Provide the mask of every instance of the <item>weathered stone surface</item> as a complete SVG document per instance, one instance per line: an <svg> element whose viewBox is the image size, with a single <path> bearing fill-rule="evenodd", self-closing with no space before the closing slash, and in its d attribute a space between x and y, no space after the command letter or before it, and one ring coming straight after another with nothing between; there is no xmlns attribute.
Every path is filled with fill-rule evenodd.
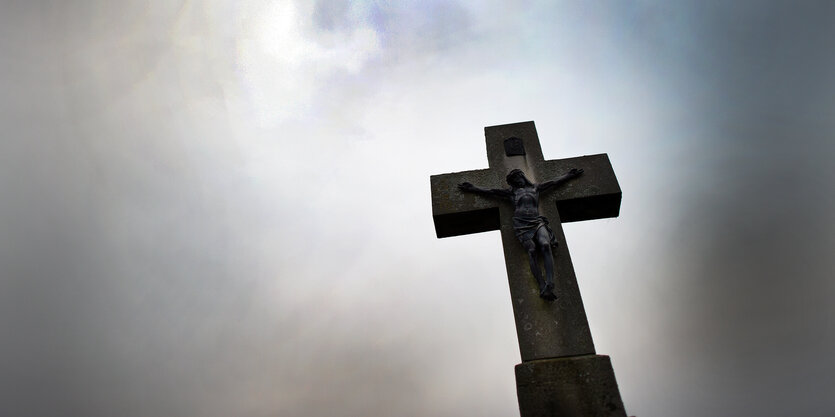
<svg viewBox="0 0 835 417"><path fill-rule="evenodd" d="M578 357L541 360L527 362L517 365L515 369L521 417L625 417L626 415L609 357L600 355L591 355Z"/></svg>
<svg viewBox="0 0 835 417"><path fill-rule="evenodd" d="M550 302L539 297L538 287L528 265L528 255L516 238L511 224L506 223L502 225L502 239L511 296L521 357L523 361L557 357L593 354L595 350L575 274L560 220L559 213L554 204L542 205L540 212L550 220L550 225L558 240L560 246L553 248L555 265L555 293L558 297L556 301ZM513 208L509 205L500 207L500 217L512 216Z"/></svg>
<svg viewBox="0 0 835 417"><path fill-rule="evenodd" d="M504 167L509 169L518 168L526 172L529 179L535 182L540 180L529 175L534 173L529 171L524 164L529 163L537 164L544 161L540 144L534 122L529 121L518 123L485 127L485 135L487 142L488 165L492 168L497 168ZM516 137L522 140L525 151L525 155L521 156L506 156L504 150L504 140L512 137ZM508 162L515 166L507 167Z"/></svg>
<svg viewBox="0 0 835 417"><path fill-rule="evenodd" d="M584 170L583 175L569 182L549 193L548 199L555 201L560 213L562 223L597 219L618 216L620 207L622 193L607 154L599 154L572 158L544 161L538 168L539 175L546 179L558 177L572 168L579 168Z"/></svg>
<svg viewBox="0 0 835 417"><path fill-rule="evenodd" d="M436 175L430 177L432 196L433 215L437 237L440 238L481 232L499 229L498 201L486 198L470 193L461 193L457 185L465 181L482 184L486 187L497 188L503 187L504 177L501 173L494 170L483 169L464 172Z"/></svg>

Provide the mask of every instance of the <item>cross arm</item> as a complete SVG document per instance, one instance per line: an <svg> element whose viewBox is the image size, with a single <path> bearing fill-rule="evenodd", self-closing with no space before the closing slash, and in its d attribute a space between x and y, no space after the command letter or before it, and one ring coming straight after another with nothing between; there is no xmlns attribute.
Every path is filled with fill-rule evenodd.
<svg viewBox="0 0 835 417"><path fill-rule="evenodd" d="M537 179L560 178L572 168L583 169L583 174L564 183L544 194L547 200L556 201L562 223L618 216L621 199L621 191L607 154L594 155L540 162ZM459 183L470 182L485 188L500 188L504 181L505 173L490 169L485 169L430 176L433 218L437 237L441 238L496 230L500 228L499 207L500 202L496 199L458 190Z"/></svg>
<svg viewBox="0 0 835 417"><path fill-rule="evenodd" d="M562 176L572 168L583 169L584 173L546 192L547 200L556 201L562 223L618 216L621 202L621 190L607 154L598 154L572 158L544 161L539 171L539 178L557 178Z"/></svg>
<svg viewBox="0 0 835 417"><path fill-rule="evenodd" d="M496 230L500 228L499 213L499 200L473 193L464 192L458 189L458 185L464 182L469 182L486 189L501 187L503 179L498 173L489 169L483 169L430 176L433 218L437 237L441 238Z"/></svg>

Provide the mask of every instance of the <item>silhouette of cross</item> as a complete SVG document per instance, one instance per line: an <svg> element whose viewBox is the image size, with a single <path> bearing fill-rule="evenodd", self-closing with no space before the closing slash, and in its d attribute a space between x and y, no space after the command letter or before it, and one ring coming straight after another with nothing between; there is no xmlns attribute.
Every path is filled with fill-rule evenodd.
<svg viewBox="0 0 835 417"><path fill-rule="evenodd" d="M434 222L437 236L441 238L500 229L522 361L594 354L595 350L561 223L618 216L621 199L621 190L607 155L603 154L556 160L544 160L535 126L532 121L484 128L485 132L489 168L431 176L432 204ZM511 203L462 192L458 188L458 183L469 182L484 188L508 188L504 178L511 169L521 169L532 182L539 183L556 178L566 173L571 168L583 169L585 173L553 190L544 192L539 201L539 210L549 221L559 243L554 249L556 302L549 302L539 298L539 288L530 270L527 253L516 237L512 222L514 208Z"/></svg>

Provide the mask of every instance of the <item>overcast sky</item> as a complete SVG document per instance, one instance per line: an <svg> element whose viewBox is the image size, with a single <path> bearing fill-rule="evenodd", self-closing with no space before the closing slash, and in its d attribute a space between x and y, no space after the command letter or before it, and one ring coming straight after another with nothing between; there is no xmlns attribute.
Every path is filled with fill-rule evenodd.
<svg viewBox="0 0 835 417"><path fill-rule="evenodd" d="M620 217L564 226L598 353L611 356L627 412L639 416L835 416L835 186L835 6L825 2L630 2L263 1L89 1L5 1L0 11L0 415L20 417L503 416L518 414L513 368L520 360L498 232L436 240L431 217L429 175L487 167L483 126L535 120L547 160L608 152L624 193Z"/></svg>

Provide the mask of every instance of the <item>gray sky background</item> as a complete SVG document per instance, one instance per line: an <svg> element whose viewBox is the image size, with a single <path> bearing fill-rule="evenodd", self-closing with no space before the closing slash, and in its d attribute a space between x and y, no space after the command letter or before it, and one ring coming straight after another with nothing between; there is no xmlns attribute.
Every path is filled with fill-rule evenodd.
<svg viewBox="0 0 835 417"><path fill-rule="evenodd" d="M82 416L501 416L517 414L513 368L519 359L498 232L436 240L431 219L429 175L487 167L482 127L534 119L548 159L607 152L624 191L620 218L565 225L566 233L598 352L611 356L628 413L640 416L835 416L835 279L835 167L835 6L824 2L467 2L225 1L145 2L2 2L0 13L0 414L19 417Z"/></svg>

